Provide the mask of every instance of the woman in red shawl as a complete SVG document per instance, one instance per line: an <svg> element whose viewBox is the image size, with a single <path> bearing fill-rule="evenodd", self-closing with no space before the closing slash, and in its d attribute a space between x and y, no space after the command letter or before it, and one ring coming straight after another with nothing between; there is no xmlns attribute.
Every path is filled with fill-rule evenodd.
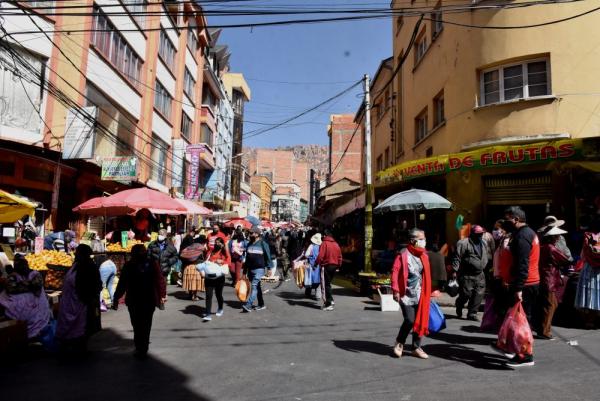
<svg viewBox="0 0 600 401"><path fill-rule="evenodd" d="M409 333L413 331L412 347L413 345L412 356L427 360L428 356L421 348L422 337L428 334L431 283L429 259L425 250L426 243L424 231L414 228L409 233L409 245L397 256L393 266L391 280L394 299L400 303L404 320L397 336L394 354L400 358L403 353L404 345Z"/></svg>

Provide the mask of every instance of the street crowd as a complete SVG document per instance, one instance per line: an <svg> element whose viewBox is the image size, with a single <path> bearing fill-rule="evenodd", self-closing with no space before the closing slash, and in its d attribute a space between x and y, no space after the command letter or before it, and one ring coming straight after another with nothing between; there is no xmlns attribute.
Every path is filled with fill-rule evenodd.
<svg viewBox="0 0 600 401"><path fill-rule="evenodd" d="M266 309L262 286L264 280L289 281L296 270L303 269L302 286L306 297L321 301L323 311L334 311L335 303L332 293L332 280L342 264L342 253L330 229L316 230L243 228L239 226L226 235L216 223L208 230L195 228L172 235L162 228L147 248L141 244L133 246L130 259L123 266L115 289L114 282L117 270L114 262L104 256L93 257L92 249L86 245L77 245L73 267L66 273L58 316L55 322L51 317L40 274L30 269L26 259L17 254L6 281L6 287L0 294L0 303L10 318L27 321L28 337L57 348L64 355L79 355L85 352L88 338L101 329L101 313L109 306L116 310L124 297L134 332L135 354L142 359L147 355L155 308L168 309L167 282L181 286L192 302L199 301L198 292L205 292L205 312L202 319L207 322L224 314L223 290L229 277L238 294L243 283L247 283L248 296L242 297L241 313L253 313ZM521 311L527 322L526 331L536 331L538 339L552 340L552 318L564 290L565 276L575 270L581 271L574 306L585 315L596 316L600 310L600 228L596 219L584 235L581 256L576 264L565 242L564 221L548 216L537 232L528 225L525 212L518 206L506 210L502 219L497 221L491 234L479 225L472 225L467 237L457 243L452 258L450 279L457 282L456 315L461 318L466 307L466 318L477 322L479 308L486 297L482 326L500 333L498 340L491 348L507 357L507 365L513 367L534 365L532 337L506 338L505 322L519 318L513 311ZM399 303L403 318L392 352L399 358L403 356L408 335L412 332L411 355L423 359L429 358L422 347L423 338L429 334L430 308L432 300L432 277L425 231L415 228L408 232L408 245L396 254L391 275L393 298ZM517 352L505 344L519 342ZM101 295L104 289L110 294L108 303ZM213 294L218 306L213 310Z"/></svg>

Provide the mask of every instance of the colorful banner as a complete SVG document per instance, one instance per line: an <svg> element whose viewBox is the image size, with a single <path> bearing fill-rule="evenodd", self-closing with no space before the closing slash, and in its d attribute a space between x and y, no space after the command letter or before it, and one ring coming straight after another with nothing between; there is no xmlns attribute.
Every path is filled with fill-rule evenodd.
<svg viewBox="0 0 600 401"><path fill-rule="evenodd" d="M523 165L538 163L548 163L554 161L585 160L590 157L598 156L597 144L590 139L561 140L520 145L493 146L460 153L444 155L411 161L396 165L378 173L377 176L382 183L404 181L421 177L444 174L454 171L461 171L493 167L515 167Z"/></svg>
<svg viewBox="0 0 600 401"><path fill-rule="evenodd" d="M199 177L200 159L202 153L206 152L205 145L201 144L197 144L195 145L188 145L186 149L186 156L190 162L188 166L188 181L185 186L186 189L185 196L186 199L197 199L199 194Z"/></svg>

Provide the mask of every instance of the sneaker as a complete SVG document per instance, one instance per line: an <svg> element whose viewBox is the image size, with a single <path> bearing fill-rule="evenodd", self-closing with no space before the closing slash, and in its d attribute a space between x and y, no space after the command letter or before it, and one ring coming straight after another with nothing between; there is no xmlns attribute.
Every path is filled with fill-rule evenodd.
<svg viewBox="0 0 600 401"><path fill-rule="evenodd" d="M242 306L243 313L248 313L252 312L252 309L246 305L245 304L243 305Z"/></svg>
<svg viewBox="0 0 600 401"><path fill-rule="evenodd" d="M429 357L422 349L421 347L414 349L411 354L413 356L422 359L428 359Z"/></svg>
<svg viewBox="0 0 600 401"><path fill-rule="evenodd" d="M223 311L224 310L221 309L217 310L216 315L218 317L224 316L223 315Z"/></svg>
<svg viewBox="0 0 600 401"><path fill-rule="evenodd" d="M326 307L324 306L322 310L325 311L332 311L334 310L334 306L332 305L327 306Z"/></svg>
<svg viewBox="0 0 600 401"><path fill-rule="evenodd" d="M332 307L333 306L335 305L335 301L332 300L331 303Z"/></svg>
<svg viewBox="0 0 600 401"><path fill-rule="evenodd" d="M478 322L480 321L480 320L477 315L468 315L467 318L467 320Z"/></svg>
<svg viewBox="0 0 600 401"><path fill-rule="evenodd" d="M505 364L509 367L516 368L526 366L534 366L535 364L533 358L534 357L530 355L522 358L516 356Z"/></svg>
<svg viewBox="0 0 600 401"><path fill-rule="evenodd" d="M506 352L500 348L498 347L496 343L491 343L493 344L490 344L491 349L497 353L509 359L511 359L515 357L515 354Z"/></svg>
<svg viewBox="0 0 600 401"><path fill-rule="evenodd" d="M267 309L266 308L266 306L264 305L261 306L260 304L258 307L257 305L254 309L255 311L259 311Z"/></svg>
<svg viewBox="0 0 600 401"><path fill-rule="evenodd" d="M209 314L208 314L203 317L203 321L211 321L212 319L211 315Z"/></svg>
<svg viewBox="0 0 600 401"><path fill-rule="evenodd" d="M403 354L403 344L399 343L396 343L395 347L394 345L393 353L399 358L401 358Z"/></svg>
<svg viewBox="0 0 600 401"><path fill-rule="evenodd" d="M183 285L183 284L182 280L177 280L177 283L176 283L178 287L182 287Z"/></svg>

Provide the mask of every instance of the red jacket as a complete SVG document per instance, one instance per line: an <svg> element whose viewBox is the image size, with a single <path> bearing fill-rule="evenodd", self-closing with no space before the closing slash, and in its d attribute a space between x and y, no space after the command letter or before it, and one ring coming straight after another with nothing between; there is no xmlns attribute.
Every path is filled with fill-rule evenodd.
<svg viewBox="0 0 600 401"><path fill-rule="evenodd" d="M342 264L342 253L340 248L336 241L331 237L325 236L320 246L319 253L315 262L315 265L325 266L330 265L334 265L340 267Z"/></svg>

